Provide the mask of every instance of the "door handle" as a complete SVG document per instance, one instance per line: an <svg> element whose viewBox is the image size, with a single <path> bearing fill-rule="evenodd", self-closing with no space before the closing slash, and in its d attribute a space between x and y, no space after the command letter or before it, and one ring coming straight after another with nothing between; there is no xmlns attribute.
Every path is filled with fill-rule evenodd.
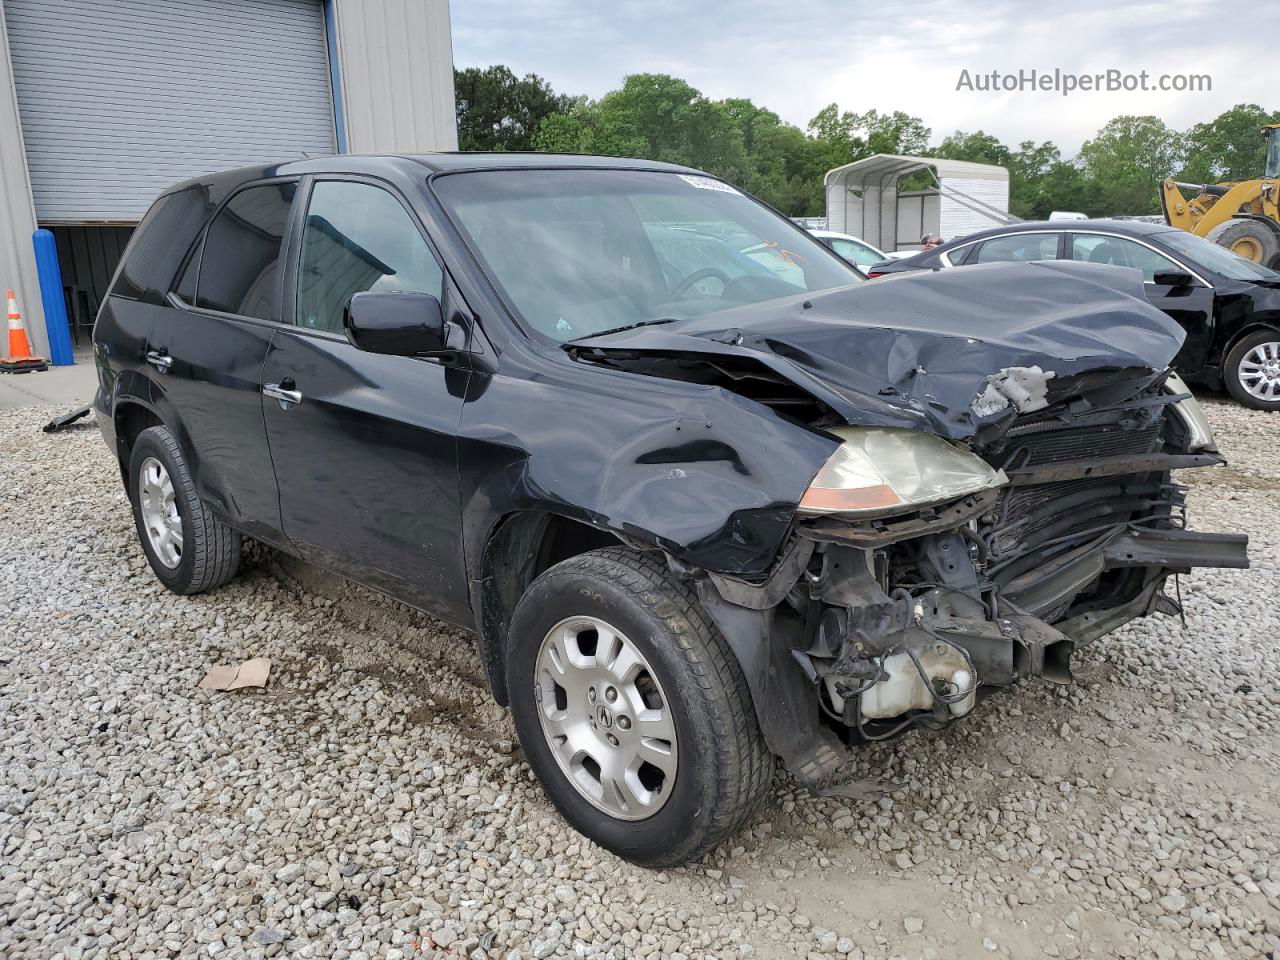
<svg viewBox="0 0 1280 960"><path fill-rule="evenodd" d="M299 404L304 397L298 389L292 389L294 383L290 378L280 383L269 383L263 384L261 390L263 395L279 400L282 409L287 410L293 405Z"/></svg>
<svg viewBox="0 0 1280 960"><path fill-rule="evenodd" d="M173 362L173 358L164 350L147 350L145 354L145 360L160 372L168 372Z"/></svg>

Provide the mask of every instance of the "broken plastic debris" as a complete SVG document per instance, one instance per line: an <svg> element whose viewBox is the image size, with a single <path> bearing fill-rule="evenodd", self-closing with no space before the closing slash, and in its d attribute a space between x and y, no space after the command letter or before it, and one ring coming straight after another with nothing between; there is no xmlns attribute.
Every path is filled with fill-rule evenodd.
<svg viewBox="0 0 1280 960"><path fill-rule="evenodd" d="M989 376L987 386L972 403L972 409L977 416L984 417L1000 411L1012 404L1018 412L1025 413L1042 409L1048 405L1047 399L1048 381L1056 376L1053 371L1045 372L1038 365L1027 367L1009 367Z"/></svg>
<svg viewBox="0 0 1280 960"><path fill-rule="evenodd" d="M219 690L232 690L250 687L266 687L270 670L270 661L265 658L254 658L237 665L211 667L197 687Z"/></svg>

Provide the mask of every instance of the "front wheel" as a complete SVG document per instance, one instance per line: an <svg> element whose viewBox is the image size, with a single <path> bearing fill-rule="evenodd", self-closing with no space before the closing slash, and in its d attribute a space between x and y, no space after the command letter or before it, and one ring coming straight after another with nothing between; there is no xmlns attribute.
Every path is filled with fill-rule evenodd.
<svg viewBox="0 0 1280 960"><path fill-rule="evenodd" d="M1269 410L1280 410L1280 330L1266 329L1247 335L1227 353L1223 363L1223 379L1228 392L1239 402L1254 409Z"/></svg>
<svg viewBox="0 0 1280 960"><path fill-rule="evenodd" d="M566 560L537 577L516 607L509 635L508 682L514 719L528 762L562 816L580 832L624 858L645 866L668 866L695 859L741 827L765 797L775 764L759 731L750 695L736 659L697 601L690 586L672 576L659 556L610 547Z"/></svg>

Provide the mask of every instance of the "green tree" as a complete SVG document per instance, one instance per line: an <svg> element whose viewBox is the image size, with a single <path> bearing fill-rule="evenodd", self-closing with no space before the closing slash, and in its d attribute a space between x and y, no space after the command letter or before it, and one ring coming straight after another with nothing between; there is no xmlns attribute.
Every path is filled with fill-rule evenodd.
<svg viewBox="0 0 1280 960"><path fill-rule="evenodd" d="M874 109L857 116L857 128L865 133L868 154L896 154L915 155L925 153L931 132L920 119L897 110L890 114L880 114Z"/></svg>
<svg viewBox="0 0 1280 960"><path fill-rule="evenodd" d="M517 151L534 149L534 137L545 117L566 113L572 104L572 98L556 94L546 81L532 73L520 79L504 64L485 67L455 70L455 96L459 146L461 150L490 151Z"/></svg>
<svg viewBox="0 0 1280 960"><path fill-rule="evenodd" d="M1010 213L1024 220L1046 219L1052 211L1060 209L1075 210L1080 208L1069 204L1072 198L1067 185L1078 182L1083 183L1082 175L1075 165L1063 162L1058 147L1051 142L1022 141L1009 155L1008 167L1010 174Z"/></svg>
<svg viewBox="0 0 1280 960"><path fill-rule="evenodd" d="M635 130L628 116L602 111L599 103L585 98L577 98L567 113L548 114L543 120L534 138L534 149L542 152L579 154L603 156L623 156L644 157L648 144Z"/></svg>
<svg viewBox="0 0 1280 960"><path fill-rule="evenodd" d="M855 161L876 153L901 154L919 154L926 149L930 132L920 119L899 111L883 114L874 109L861 114L848 111L842 112L834 102L823 108L809 123L808 130L812 137L829 148L832 167Z"/></svg>
<svg viewBox="0 0 1280 960"><path fill-rule="evenodd" d="M1008 168L1011 166L1010 150L995 137L980 130L973 133L965 133L957 131L943 139L940 145L930 150L930 155L942 158L996 165Z"/></svg>
<svg viewBox="0 0 1280 960"><path fill-rule="evenodd" d="M1265 157L1265 147L1261 129L1264 124L1280 122L1280 112L1268 112L1256 104L1238 104L1207 123L1196 124L1186 134L1186 165L1178 176L1179 180L1200 183L1254 179L1262 175Z"/></svg>
<svg viewBox="0 0 1280 960"><path fill-rule="evenodd" d="M1078 159L1080 166L1096 194L1104 215L1159 213L1158 183L1179 167L1183 152L1182 137L1155 116L1119 116L1108 122L1093 138L1082 145Z"/></svg>

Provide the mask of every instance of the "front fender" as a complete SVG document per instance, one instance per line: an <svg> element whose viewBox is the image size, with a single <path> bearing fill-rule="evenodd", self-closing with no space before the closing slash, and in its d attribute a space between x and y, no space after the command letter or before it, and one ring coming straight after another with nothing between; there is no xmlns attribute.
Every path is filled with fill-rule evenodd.
<svg viewBox="0 0 1280 960"><path fill-rule="evenodd" d="M574 370L593 387L497 376L465 408L458 438L464 538L469 576L475 580L484 545L501 517L524 509L559 514L627 539L659 547L683 563L716 572L749 577L765 574L776 558L804 490L837 445L836 440L787 421L764 406L717 388L585 366Z"/></svg>

